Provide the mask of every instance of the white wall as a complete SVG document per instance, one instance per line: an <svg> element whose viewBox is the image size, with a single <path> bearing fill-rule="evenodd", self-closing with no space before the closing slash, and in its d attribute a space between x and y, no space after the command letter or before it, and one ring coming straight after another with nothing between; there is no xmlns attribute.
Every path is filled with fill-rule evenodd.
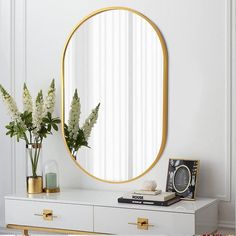
<svg viewBox="0 0 236 236"><path fill-rule="evenodd" d="M56 113L60 116L60 81L61 57L64 44L68 35L76 23L92 11L102 7L119 5L133 8L143 13L156 23L162 32L167 44L169 56L169 104L168 137L165 151L156 166L146 175L140 179L126 184L109 184L97 181L84 174L72 161L66 151L61 134L48 138L44 144L44 159L57 159L61 169L61 186L66 187L76 187L100 189L123 190L137 188L144 179L156 179L158 186L164 189L165 186L168 158L173 157L187 157L200 159L201 163L198 194L200 196L218 197L221 201L219 210L220 224L224 226L234 226L235 175L231 168L235 161L231 156L235 156L235 132L232 133L232 151L231 147L231 130L236 131L233 121L231 126L231 117L235 121L235 113L231 116L231 103L230 88L231 78L230 55L231 49L230 0L191 0L137 0L133 1L119 0L102 1L92 0L43 0L10 0L0 0L1 7L0 18L1 26L0 46L1 52L0 57L1 67L0 82L13 91L17 99L20 99L23 81L27 81L30 89L36 94L39 88L47 88L51 79L56 78L58 100ZM10 191L24 191L24 160L24 143L18 144L12 149L8 138L1 134L0 146L2 151L9 159L4 161L1 157L0 167L8 165L2 170L9 182L8 189L3 188L1 182L0 189L0 196ZM4 126L7 119L1 106L0 129L4 135ZM235 85L233 91L233 97L235 101Z"/></svg>
<svg viewBox="0 0 236 236"><path fill-rule="evenodd" d="M4 112L4 107L2 103L0 103L0 120L1 118L0 133L3 135L0 135L0 145L1 149L0 162L0 171L1 175L0 180L0 223L2 226L3 222L4 203L3 198L6 193L11 193L14 189L13 182L14 176L12 172L12 165L14 161L13 156L14 148L14 144L9 138L4 135L6 133L4 125L8 122L8 116ZM11 20L10 22L11 14L10 16L11 5L6 2L0 1L0 56L0 79L10 91L14 93L13 74L11 68L12 59L11 54Z"/></svg>

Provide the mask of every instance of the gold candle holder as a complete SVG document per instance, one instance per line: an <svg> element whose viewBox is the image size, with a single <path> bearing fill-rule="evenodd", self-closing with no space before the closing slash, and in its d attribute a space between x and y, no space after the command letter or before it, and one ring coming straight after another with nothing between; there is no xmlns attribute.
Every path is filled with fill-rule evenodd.
<svg viewBox="0 0 236 236"><path fill-rule="evenodd" d="M60 188L58 187L56 188L51 189L47 188L45 188L42 190L46 193L56 193L60 192Z"/></svg>

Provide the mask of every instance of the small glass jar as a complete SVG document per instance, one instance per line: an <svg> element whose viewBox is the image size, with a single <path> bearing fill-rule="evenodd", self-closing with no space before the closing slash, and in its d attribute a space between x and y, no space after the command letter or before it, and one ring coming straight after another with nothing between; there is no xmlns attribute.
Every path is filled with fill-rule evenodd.
<svg viewBox="0 0 236 236"><path fill-rule="evenodd" d="M44 165L43 171L44 185L44 192L49 193L53 193L60 192L59 181L59 171L57 163L55 160L49 160L51 161L47 161Z"/></svg>

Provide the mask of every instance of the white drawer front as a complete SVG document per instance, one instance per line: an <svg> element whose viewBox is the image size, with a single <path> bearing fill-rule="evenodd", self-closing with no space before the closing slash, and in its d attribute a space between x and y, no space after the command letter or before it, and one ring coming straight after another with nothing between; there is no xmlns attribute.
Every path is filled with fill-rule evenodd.
<svg viewBox="0 0 236 236"><path fill-rule="evenodd" d="M5 203L5 218L6 224L12 224L32 226L51 228L56 228L76 230L85 231L93 231L93 206L77 205L54 203L31 201L10 200L6 200ZM45 220L42 216L34 215L37 214L42 214L44 209L52 210L55 217L52 221Z"/></svg>
<svg viewBox="0 0 236 236"><path fill-rule="evenodd" d="M189 214L166 212L162 212L141 210L116 208L102 207L94 207L94 232L100 232L116 234L122 234L126 233L131 234L140 234L138 233L147 234L172 234L174 235L179 234L183 235L184 234L192 235L195 233L194 218L194 214ZM130 223L136 223L138 217L147 218L152 227L148 227L148 230L141 229L137 229L137 225L127 224Z"/></svg>

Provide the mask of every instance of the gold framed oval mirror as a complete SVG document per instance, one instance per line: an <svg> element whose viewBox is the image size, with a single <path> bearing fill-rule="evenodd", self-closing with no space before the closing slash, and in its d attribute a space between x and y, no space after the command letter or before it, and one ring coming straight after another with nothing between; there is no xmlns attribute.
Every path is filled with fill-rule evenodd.
<svg viewBox="0 0 236 236"><path fill-rule="evenodd" d="M157 26L148 18L138 11L124 7L110 7L95 11L80 21L69 36L63 52L62 65L62 126L65 143L73 161L87 174L99 180L114 183L124 183L139 178L150 170L160 158L165 146L167 134L167 85L168 71L167 48L163 37Z"/></svg>

